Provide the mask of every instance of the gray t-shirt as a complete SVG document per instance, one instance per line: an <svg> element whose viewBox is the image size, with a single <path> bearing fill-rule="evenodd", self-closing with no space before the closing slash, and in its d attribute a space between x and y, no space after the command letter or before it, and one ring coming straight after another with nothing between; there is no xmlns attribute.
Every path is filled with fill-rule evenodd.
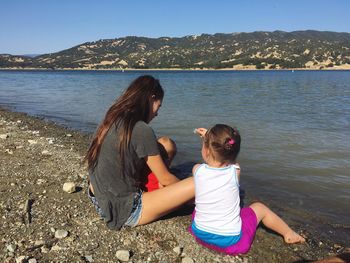
<svg viewBox="0 0 350 263"><path fill-rule="evenodd" d="M130 216L133 204L133 199L136 192L138 192L147 176L144 172L146 164L143 157L158 155L159 153L156 137L151 127L142 121L138 121L133 128L130 144L125 154L124 167L124 173L122 173L121 159L118 148L119 143L118 132L115 125L110 128L102 144L95 168L89 171L89 177L94 190L94 193L99 205L103 212L107 226L111 229L120 229Z"/></svg>

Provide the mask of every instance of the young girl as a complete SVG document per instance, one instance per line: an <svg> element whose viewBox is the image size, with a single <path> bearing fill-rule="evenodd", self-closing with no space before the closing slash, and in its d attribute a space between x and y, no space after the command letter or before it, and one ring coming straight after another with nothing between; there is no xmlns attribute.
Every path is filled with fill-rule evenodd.
<svg viewBox="0 0 350 263"><path fill-rule="evenodd" d="M229 126L222 124L218 124L208 130L201 128L195 130L202 137L203 141L201 153L205 163L203 164L197 164L193 167L193 171L195 183L195 200L196 206L190 231L195 237L198 242L205 246L218 251L232 255L243 254L248 252L253 241L258 223L259 224L261 220L265 226L282 235L286 243L293 243L304 242L305 239L292 230L283 220L262 203L256 202L245 208L240 209L239 184L240 168L236 161L240 148L241 138L239 132L235 129Z"/></svg>

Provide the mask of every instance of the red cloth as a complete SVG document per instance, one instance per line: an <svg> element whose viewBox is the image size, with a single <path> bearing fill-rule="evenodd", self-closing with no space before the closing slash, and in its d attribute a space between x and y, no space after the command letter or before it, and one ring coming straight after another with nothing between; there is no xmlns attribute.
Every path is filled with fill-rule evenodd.
<svg viewBox="0 0 350 263"><path fill-rule="evenodd" d="M147 181L145 185L146 188L148 192L149 192L159 189L159 184L158 180L155 175L151 172L152 173L149 173L147 177Z"/></svg>

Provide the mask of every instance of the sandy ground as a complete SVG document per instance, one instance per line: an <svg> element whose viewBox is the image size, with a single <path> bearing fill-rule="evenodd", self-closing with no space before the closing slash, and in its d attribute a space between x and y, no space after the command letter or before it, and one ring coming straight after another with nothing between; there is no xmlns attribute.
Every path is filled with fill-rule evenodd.
<svg viewBox="0 0 350 263"><path fill-rule="evenodd" d="M145 226L123 229L119 231L109 230L98 216L86 195L87 179L87 172L81 161L89 143L88 136L25 114L12 112L0 108L0 209L1 221L0 262L119 262L123 260L129 262L307 262L347 252L346 248L348 239L341 238L337 241L333 232L321 233L295 221L288 221L294 229L309 237L304 245L286 245L280 236L259 228L251 250L247 255L234 257L216 253L197 244L187 230L190 223L190 216L178 214ZM65 192L62 188L65 182L74 182L77 190L72 193ZM327 231L336 231L332 228L324 226Z"/></svg>

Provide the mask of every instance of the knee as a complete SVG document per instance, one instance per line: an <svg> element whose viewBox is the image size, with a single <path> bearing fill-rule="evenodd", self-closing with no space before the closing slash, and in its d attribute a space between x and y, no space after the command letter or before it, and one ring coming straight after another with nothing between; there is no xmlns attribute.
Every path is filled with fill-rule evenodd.
<svg viewBox="0 0 350 263"><path fill-rule="evenodd" d="M268 207L261 202L257 201L255 202L254 202L249 206L252 208L256 208L260 210L261 209L265 209Z"/></svg>

